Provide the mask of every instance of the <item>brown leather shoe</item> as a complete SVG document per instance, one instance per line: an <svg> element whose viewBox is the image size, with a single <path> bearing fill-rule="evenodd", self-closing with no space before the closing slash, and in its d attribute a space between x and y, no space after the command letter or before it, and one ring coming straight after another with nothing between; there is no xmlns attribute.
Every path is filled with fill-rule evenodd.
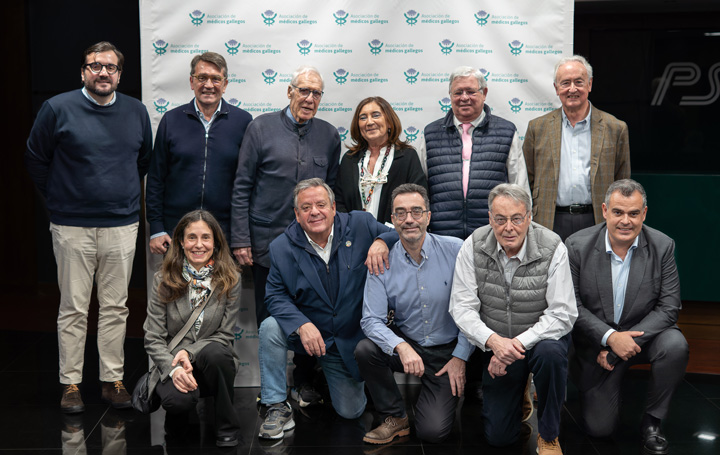
<svg viewBox="0 0 720 455"><path fill-rule="evenodd" d="M560 446L558 437L551 441L547 441L543 439L539 434L537 440L537 453L540 455L562 455L562 451Z"/></svg>
<svg viewBox="0 0 720 455"><path fill-rule="evenodd" d="M69 414L79 413L84 411L84 404L77 384L71 384L67 385L63 385L63 391L60 405L62 412Z"/></svg>
<svg viewBox="0 0 720 455"><path fill-rule="evenodd" d="M113 382L102 382L102 399L105 401L110 403L113 408L118 409L131 408L131 397L124 386L122 381L115 381Z"/></svg>
<svg viewBox="0 0 720 455"><path fill-rule="evenodd" d="M373 444L386 444L392 441L396 437L402 437L410 434L408 416L401 418L392 416L388 416L383 423L365 435L363 441Z"/></svg>

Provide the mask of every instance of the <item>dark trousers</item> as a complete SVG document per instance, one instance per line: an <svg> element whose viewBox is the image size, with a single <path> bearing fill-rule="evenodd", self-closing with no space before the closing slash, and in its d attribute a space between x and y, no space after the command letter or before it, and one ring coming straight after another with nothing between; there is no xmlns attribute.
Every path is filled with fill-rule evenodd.
<svg viewBox="0 0 720 455"><path fill-rule="evenodd" d="M581 411L585 424L586 433L594 437L605 437L611 435L618 423L621 398L621 388L624 376L630 367L637 364L651 364L650 377L646 405L646 413L663 420L667 415L670 402L673 394L682 381L688 361L689 349L687 342L678 328L672 327L660 333L653 339L644 345L641 352L627 361L617 363L613 371L608 371L600 367L593 358L593 364L589 363L581 378L574 379L580 389ZM575 367L577 360L573 359L573 373L578 371Z"/></svg>
<svg viewBox="0 0 720 455"><path fill-rule="evenodd" d="M563 242L565 241L567 237L578 231L595 225L594 215L592 212L581 214L572 214L564 212L556 212L555 213L553 225L553 231L558 234Z"/></svg>
<svg viewBox="0 0 720 455"><path fill-rule="evenodd" d="M458 397L453 396L447 373L438 377L434 375L451 359L455 343L436 347L423 347L404 337L422 359L426 370L421 378L421 389L415 407L415 428L417 437L428 442L442 442L448 435L452 429ZM402 417L406 415L402 397L393 376L393 372L404 372L399 356L385 354L375 343L368 339L362 339L355 348L355 356L361 374L371 395L377 411L383 419L388 416Z"/></svg>
<svg viewBox="0 0 720 455"><path fill-rule="evenodd" d="M533 372L533 379L538 397L538 432L542 438L550 442L559 435L561 413L565 398L568 366L568 351L571 339L569 334L558 340L541 340L532 349L526 350L524 359L517 360L506 368L507 374L493 379L487 370L493 351L485 352L484 360L483 395L484 400L482 413L484 418L486 439L490 445L502 447L513 444L520 437L521 425L522 402L529 373Z"/></svg>
<svg viewBox="0 0 720 455"><path fill-rule="evenodd" d="M270 314L265 304L266 284L270 269L253 262L252 268L254 285L257 327L259 328L261 324ZM293 382L296 388L300 388L303 384L312 384L314 377L314 368L316 364L316 359L306 354L295 352L293 359L296 368L293 371Z"/></svg>
<svg viewBox="0 0 720 455"><path fill-rule="evenodd" d="M196 355L193 363L193 375L198 385L197 389L188 393L182 393L176 388L171 379L161 382L157 385L156 392L161 400L161 404L168 414L177 414L184 413L194 410L200 397L214 396L216 432L217 436L234 436L241 424L233 406L234 392L234 381L236 370L231 348L216 342L211 342Z"/></svg>

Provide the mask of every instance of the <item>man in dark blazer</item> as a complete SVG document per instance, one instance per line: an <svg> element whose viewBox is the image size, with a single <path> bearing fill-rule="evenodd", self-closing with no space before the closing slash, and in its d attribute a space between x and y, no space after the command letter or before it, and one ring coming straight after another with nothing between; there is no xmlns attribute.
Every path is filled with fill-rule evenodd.
<svg viewBox="0 0 720 455"><path fill-rule="evenodd" d="M333 191L319 177L300 181L295 189L293 201L296 219L270 246L270 269L266 290L266 302L270 316L263 321L259 330L259 360L261 376L261 403L268 406L267 416L260 429L259 437L269 439L281 439L286 431L294 428L292 409L287 401L286 380L287 351L304 352L318 359L328 384L333 407L340 416L347 419L357 418L363 413L366 402L363 383L353 353L357 344L364 336L360 326L364 285L368 272L365 263L369 248L380 234L390 232L389 243L395 243L398 237L394 230L378 222L367 212L336 213Z"/></svg>
<svg viewBox="0 0 720 455"><path fill-rule="evenodd" d="M556 64L554 86L562 107L529 122L524 140L523 147L533 205L533 221L555 231L564 240L573 233L603 221L601 206L607 188L613 181L630 177L630 160L628 131L626 123L592 105L588 98L593 82L592 68L584 57L575 55L561 60Z"/></svg>
<svg viewBox="0 0 720 455"><path fill-rule="evenodd" d="M682 380L688 359L688 344L676 324L681 306L679 279L674 256L674 241L662 233L643 224L647 211L647 199L643 187L633 180L623 179L609 185L602 208L605 223L585 229L569 237L566 241L579 312L573 333L575 353L571 366L571 376L580 390L581 406L586 430L592 437L605 437L612 433L618 422L623 376L632 365L649 363L651 367L646 407L641 426L644 454L668 454L668 444L660 429L661 422L667 415L672 395Z"/></svg>

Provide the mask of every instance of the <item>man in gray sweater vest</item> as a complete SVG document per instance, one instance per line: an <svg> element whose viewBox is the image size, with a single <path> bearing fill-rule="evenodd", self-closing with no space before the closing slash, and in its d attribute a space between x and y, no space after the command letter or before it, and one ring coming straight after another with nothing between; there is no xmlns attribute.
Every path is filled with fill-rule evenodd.
<svg viewBox="0 0 720 455"><path fill-rule="evenodd" d="M494 446L506 446L514 443L520 437L522 397L528 374L532 372L538 395L538 451L540 455L562 454L559 442L560 415L565 395L568 362L567 357L571 330L578 313L566 249L557 234L531 221L531 196L517 184L502 184L495 187L489 194L490 224L477 229L464 243L458 255L454 275L449 311L462 333L484 352L483 403L484 431L488 443Z"/></svg>

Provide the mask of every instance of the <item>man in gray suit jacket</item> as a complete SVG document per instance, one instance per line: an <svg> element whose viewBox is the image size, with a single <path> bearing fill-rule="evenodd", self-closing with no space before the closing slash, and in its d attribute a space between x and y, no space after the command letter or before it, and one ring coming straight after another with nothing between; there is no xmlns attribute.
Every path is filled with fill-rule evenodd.
<svg viewBox="0 0 720 455"><path fill-rule="evenodd" d="M623 376L632 365L649 363L651 367L646 407L641 426L644 454L669 454L667 441L660 431L660 423L667 415L672 395L682 380L688 359L688 344L676 324L681 306L679 278L674 257L674 241L659 231L643 225L647 211L646 193L640 184L630 179L615 181L609 186L602 208L606 223L587 228L572 235L566 240L579 313L573 333L575 353L571 366L571 376L580 390L581 404L586 430L592 437L605 437L612 433L618 421Z"/></svg>

